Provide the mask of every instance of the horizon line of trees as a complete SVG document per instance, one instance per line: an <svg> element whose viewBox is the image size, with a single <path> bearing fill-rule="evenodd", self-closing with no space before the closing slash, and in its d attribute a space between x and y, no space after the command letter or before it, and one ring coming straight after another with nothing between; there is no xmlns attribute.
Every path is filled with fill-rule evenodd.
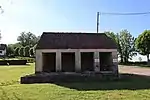
<svg viewBox="0 0 150 100"><path fill-rule="evenodd" d="M131 61L132 59L132 57L137 55L137 53L141 54L142 55L146 55L147 57L147 62L150 63L149 57L150 51L150 30L146 30L137 37L138 38L133 37L131 33L126 29L124 30L123 30L118 33L116 33L108 31L105 32L107 36L114 40L116 42L118 49L117 47L118 51L118 56L119 56L121 60L120 62L123 63L128 63L130 58Z"/></svg>
<svg viewBox="0 0 150 100"><path fill-rule="evenodd" d="M36 36L36 35L30 32L22 32L17 38L17 40L18 42L14 44L9 44L7 47L7 56L10 57L18 56L23 57L35 57L35 49L38 42L40 38L40 36Z"/></svg>

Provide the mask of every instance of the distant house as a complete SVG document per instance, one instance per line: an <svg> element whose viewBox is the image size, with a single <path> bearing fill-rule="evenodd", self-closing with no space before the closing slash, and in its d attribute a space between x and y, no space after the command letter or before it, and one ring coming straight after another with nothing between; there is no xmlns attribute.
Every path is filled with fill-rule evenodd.
<svg viewBox="0 0 150 100"><path fill-rule="evenodd" d="M0 44L0 57L5 57L6 55L6 51L7 45L5 44Z"/></svg>

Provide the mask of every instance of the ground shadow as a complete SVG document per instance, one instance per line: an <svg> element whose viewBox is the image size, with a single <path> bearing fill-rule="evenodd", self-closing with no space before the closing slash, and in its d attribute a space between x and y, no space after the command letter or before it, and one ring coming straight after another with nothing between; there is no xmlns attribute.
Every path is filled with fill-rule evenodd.
<svg viewBox="0 0 150 100"><path fill-rule="evenodd" d="M135 90L146 89L150 89L150 76L137 75L133 74L120 74L120 79L111 80L107 80L91 81L83 81L79 80L81 81L67 82L55 82L54 84L65 87L72 89L75 89L80 91L93 90L127 90L125 89L130 90Z"/></svg>

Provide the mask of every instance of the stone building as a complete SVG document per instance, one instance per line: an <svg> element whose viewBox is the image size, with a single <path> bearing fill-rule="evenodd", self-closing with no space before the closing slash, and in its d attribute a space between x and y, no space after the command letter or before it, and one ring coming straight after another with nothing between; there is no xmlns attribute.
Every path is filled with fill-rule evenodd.
<svg viewBox="0 0 150 100"><path fill-rule="evenodd" d="M69 73L78 72L90 72L103 73L107 73L118 74L118 64L117 47L115 42L110 38L105 35L107 34L101 33L70 33L50 32L43 32L36 49L36 60L35 73L41 73L47 72L45 73L62 72L71 72Z"/></svg>

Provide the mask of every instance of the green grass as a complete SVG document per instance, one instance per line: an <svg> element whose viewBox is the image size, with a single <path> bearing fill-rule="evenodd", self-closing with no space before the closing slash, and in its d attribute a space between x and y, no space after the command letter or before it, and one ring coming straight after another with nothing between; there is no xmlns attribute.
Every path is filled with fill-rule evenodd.
<svg viewBox="0 0 150 100"><path fill-rule="evenodd" d="M19 81L20 77L34 72L34 64L29 65L31 66L0 66L0 100L121 100L149 100L150 96L150 79L149 77L133 75L121 75L122 79L115 81L111 81L105 82L107 81L97 82L90 82L84 83L86 82L66 83L46 84L19 84Z"/></svg>

